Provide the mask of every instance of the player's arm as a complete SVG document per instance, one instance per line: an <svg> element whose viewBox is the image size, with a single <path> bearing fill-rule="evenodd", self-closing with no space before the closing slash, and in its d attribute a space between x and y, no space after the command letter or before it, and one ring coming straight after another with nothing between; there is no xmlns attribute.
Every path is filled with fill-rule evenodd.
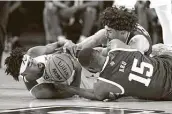
<svg viewBox="0 0 172 114"><path fill-rule="evenodd" d="M106 42L106 30L104 29L102 29L100 30L93 35L87 38L81 42L77 44L77 47L80 49L89 48L93 48L99 45L101 45L105 40Z"/></svg>
<svg viewBox="0 0 172 114"><path fill-rule="evenodd" d="M33 57L36 57L42 55L50 54L55 52L57 48L58 48L64 45L66 43L64 42L53 42L55 43L48 44L44 46L37 46L33 47L28 50L27 54Z"/></svg>
<svg viewBox="0 0 172 114"><path fill-rule="evenodd" d="M87 38L81 42L77 44L75 44L72 42L68 42L64 44L64 49L70 50L69 51L74 58L76 55L77 50L81 50L85 48L93 48L99 45L100 45L106 41L106 37L105 33L106 35L106 30L104 29L99 30L98 32L91 36Z"/></svg>
<svg viewBox="0 0 172 114"><path fill-rule="evenodd" d="M98 82L94 84L94 88L92 89L86 89L70 86L64 85L60 88L67 89L71 92L82 97L93 100L100 100L109 99L109 96L110 92L117 93L121 93L121 90L117 87L113 85L100 80Z"/></svg>
<svg viewBox="0 0 172 114"><path fill-rule="evenodd" d="M130 41L128 45L131 47L129 48L136 49L141 52L144 53L147 51L148 51L148 50L150 46L149 42L146 38L145 36L141 35L135 35Z"/></svg>
<svg viewBox="0 0 172 114"><path fill-rule="evenodd" d="M31 88L30 91L30 92L35 98L40 99L49 99L58 98L58 99L71 97L75 94L68 92L68 91L63 89L63 90L58 88L52 83L40 83L42 84L38 84ZM28 85L30 83L26 83L28 87Z"/></svg>
<svg viewBox="0 0 172 114"><path fill-rule="evenodd" d="M81 66L77 60L75 60L74 63L74 68L75 72L73 82L72 81L71 86L80 87L81 79L81 73L82 69Z"/></svg>

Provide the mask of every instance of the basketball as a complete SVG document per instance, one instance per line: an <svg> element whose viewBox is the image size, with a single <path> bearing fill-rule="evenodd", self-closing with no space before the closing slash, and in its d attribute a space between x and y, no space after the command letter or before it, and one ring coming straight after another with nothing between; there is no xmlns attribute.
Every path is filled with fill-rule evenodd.
<svg viewBox="0 0 172 114"><path fill-rule="evenodd" d="M74 66L73 68L73 63L71 59L70 55L64 53L56 54L58 53L54 54L53 53L52 58L51 56L47 62L45 70L48 76L52 78L50 79L56 82L65 82L69 84L70 83L74 80L70 78L73 78L71 77L73 72Z"/></svg>

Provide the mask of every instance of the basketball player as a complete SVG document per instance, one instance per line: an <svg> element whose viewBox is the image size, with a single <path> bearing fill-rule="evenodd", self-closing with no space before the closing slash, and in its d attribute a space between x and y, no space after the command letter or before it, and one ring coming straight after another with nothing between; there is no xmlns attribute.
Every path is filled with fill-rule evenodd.
<svg viewBox="0 0 172 114"><path fill-rule="evenodd" d="M108 99L111 95L123 95L136 97L144 99L155 100L172 100L172 91L171 87L172 83L171 81L172 77L171 72L172 74L172 52L171 48L163 46L163 51L159 54L153 57L149 57L144 55L140 52L135 49L126 48L123 42L122 42L117 39L114 40L112 45L116 45L115 48L110 51L109 52L107 57L102 56L98 51L91 48L87 48L80 51L78 59L82 66L91 72L100 72L100 76L98 79L97 83L94 84L94 89L91 90L76 88L77 87L63 86L64 90L66 88L72 92L81 96L89 99L100 100ZM155 45L155 51L159 50Z"/></svg>
<svg viewBox="0 0 172 114"><path fill-rule="evenodd" d="M112 40L113 39L119 39L128 45L128 48L140 50L139 51L146 55L149 55L151 52L152 48L152 44L151 39L148 32L141 26L137 23L137 18L134 12L124 7L119 7L113 6L115 7L109 7L106 9L105 9L100 18L101 18L101 21L104 26L104 29L99 30L98 32L84 40L80 43L76 44L74 44L70 42L65 44L64 47L64 48L68 50L72 53L73 57L76 53L77 48L78 49L80 50L86 48L93 48L97 46L103 45L105 47L107 46L108 42ZM106 56L107 54L107 52L106 48L104 49L99 50L105 53L103 54Z"/></svg>
<svg viewBox="0 0 172 114"><path fill-rule="evenodd" d="M54 49L56 49L63 44L58 42L54 42L56 43L49 44L45 46L38 46L31 48L26 52L21 48L17 48L11 52L10 56L6 58L5 62L6 68L6 73L12 75L15 80L18 81L19 81L19 76L21 76L27 88L31 93L34 96L39 99L44 98L66 98L75 95L65 90L62 90L58 89L58 85L52 81L46 80L48 79L47 76L44 71L46 66L45 66L47 61L49 61L49 57L51 57L53 52L53 54L58 54L60 53L63 54L59 49L58 51ZM71 56L71 61L73 64L74 69L73 76L73 82L71 79L71 85L76 87L80 87L81 77L81 67L79 63Z"/></svg>

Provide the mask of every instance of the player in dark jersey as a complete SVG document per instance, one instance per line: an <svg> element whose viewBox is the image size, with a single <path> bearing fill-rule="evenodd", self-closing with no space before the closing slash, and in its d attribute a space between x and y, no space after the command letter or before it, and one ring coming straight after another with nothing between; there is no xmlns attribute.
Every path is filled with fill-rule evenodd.
<svg viewBox="0 0 172 114"><path fill-rule="evenodd" d="M152 48L152 44L151 39L148 32L142 27L137 23L137 18L134 12L124 7L119 7L113 6L115 7L109 7L106 9L105 9L100 18L104 27L105 28L98 31L98 32L84 40L82 42L75 45L75 44L68 43L64 45L69 51L75 55L77 49L92 48L93 48L97 46L103 45L103 47L106 47L110 40L111 41L113 39L119 39L128 45L128 47L133 49L137 49L141 52L146 55L149 55L151 52ZM101 50L102 51L107 55L107 51L106 48Z"/></svg>
<svg viewBox="0 0 172 114"><path fill-rule="evenodd" d="M73 96L74 94L64 90L58 89L58 85L55 82L47 80L46 75L44 72L45 66L46 68L46 63L49 59L49 57L56 53L59 54L64 54L58 48L58 52L56 49L60 46L64 44L63 43L55 42L56 43L49 44L45 46L37 46L29 49L27 52L25 51L21 48L17 48L12 51L9 57L7 57L5 61L6 67L6 73L11 75L17 81L19 81L19 77L21 77L23 80L27 88L33 96L40 99L41 98L65 98ZM70 81L71 86L80 87L80 83L84 83L85 82L81 81L81 67L78 61L71 56L71 60L74 66L73 76L73 80Z"/></svg>
<svg viewBox="0 0 172 114"><path fill-rule="evenodd" d="M140 52L135 49L126 49L120 47L123 47L121 41L117 41L117 40L113 42L118 42L115 48L110 51L109 52L107 57L102 56L102 54L96 50L92 49L93 48L88 48L81 50L79 54L79 58L78 58L81 65L91 72L100 72L100 76L97 81L94 85L94 89L90 90L83 89L72 87L71 86L70 91L75 92L73 93L78 94L81 96L89 99L102 100L108 98L109 98L110 94L121 95L131 96L140 98L144 99L157 100L172 100L172 95L171 86L172 74L171 76L172 70L172 56L170 56L172 52L167 53L163 53L160 55L152 57L149 57L144 55Z"/></svg>

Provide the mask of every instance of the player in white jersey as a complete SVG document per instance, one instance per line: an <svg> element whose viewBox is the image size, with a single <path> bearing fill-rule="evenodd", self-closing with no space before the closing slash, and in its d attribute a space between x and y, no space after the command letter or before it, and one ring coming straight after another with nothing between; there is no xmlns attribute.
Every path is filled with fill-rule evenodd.
<svg viewBox="0 0 172 114"><path fill-rule="evenodd" d="M15 80L18 81L19 81L19 76L21 76L27 88L31 93L31 94L37 98L66 98L75 95L65 90L58 89L58 84L51 81L46 80L46 76L44 72L46 65L46 63L52 55L52 53L61 53L60 50L59 46L64 45L57 42L43 46L38 46L31 48L26 52L22 49L21 48L17 48L11 52L10 56L5 60L6 69L6 73L12 75ZM70 60L73 62L74 72L72 73L73 81L71 78L71 82L70 85L72 85L76 87L80 87L81 79L81 67L77 60L73 58L73 59ZM56 50L58 48L59 50Z"/></svg>

